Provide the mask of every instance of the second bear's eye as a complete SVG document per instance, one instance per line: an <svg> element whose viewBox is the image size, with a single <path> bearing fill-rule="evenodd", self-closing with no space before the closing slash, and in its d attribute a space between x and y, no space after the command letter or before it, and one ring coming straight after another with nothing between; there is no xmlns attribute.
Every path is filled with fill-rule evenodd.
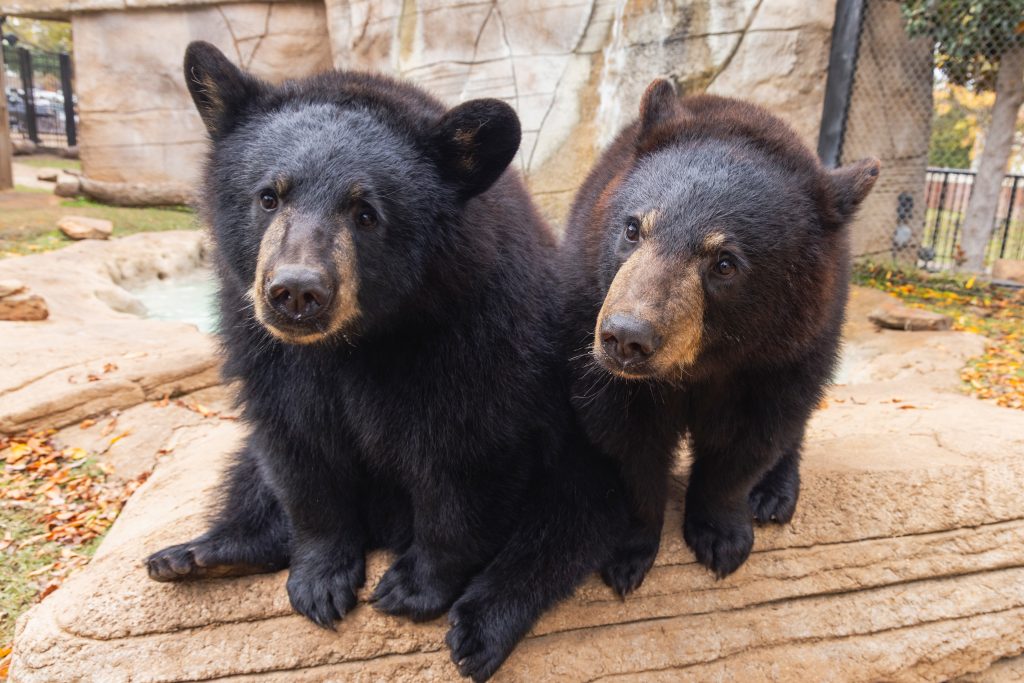
<svg viewBox="0 0 1024 683"><path fill-rule="evenodd" d="M362 228L372 228L376 226L378 221L378 217L376 211L371 207L365 204L361 204L355 208L354 214L355 222Z"/></svg>
<svg viewBox="0 0 1024 683"><path fill-rule="evenodd" d="M265 189L260 192L259 199L261 207L266 211L269 212L275 211L278 207L279 201L277 193L270 189Z"/></svg>
<svg viewBox="0 0 1024 683"><path fill-rule="evenodd" d="M631 218L627 220L623 235L626 241L634 243L638 241L640 234L640 228L636 218Z"/></svg>
<svg viewBox="0 0 1024 683"><path fill-rule="evenodd" d="M735 261L731 255L727 254L721 254L714 268L716 274L724 278L731 278L737 271Z"/></svg>

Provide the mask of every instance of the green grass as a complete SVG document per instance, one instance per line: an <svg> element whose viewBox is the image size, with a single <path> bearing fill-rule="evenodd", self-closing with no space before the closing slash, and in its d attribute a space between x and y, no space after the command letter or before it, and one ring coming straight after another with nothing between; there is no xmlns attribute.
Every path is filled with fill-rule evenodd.
<svg viewBox="0 0 1024 683"><path fill-rule="evenodd" d="M34 198L26 196L26 202L0 202L0 257L35 253L56 249L71 243L55 227L58 220L64 215L76 215L107 219L113 223L115 237L144 232L198 229L199 225L192 210L185 206L149 208L112 207L84 198L62 200L55 202L30 201Z"/></svg>
<svg viewBox="0 0 1024 683"><path fill-rule="evenodd" d="M76 159L71 159L55 156L37 155L31 156L18 156L13 160L17 163L37 168L51 168L75 170L81 170L81 162Z"/></svg>

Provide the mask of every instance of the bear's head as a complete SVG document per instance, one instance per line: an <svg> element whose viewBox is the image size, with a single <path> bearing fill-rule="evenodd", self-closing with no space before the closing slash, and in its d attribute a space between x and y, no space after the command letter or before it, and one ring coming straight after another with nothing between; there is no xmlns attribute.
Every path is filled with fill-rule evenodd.
<svg viewBox="0 0 1024 683"><path fill-rule="evenodd" d="M657 80L645 92L626 164L606 187L591 214L600 237L597 256L599 285L605 296L594 329L593 355L608 371L627 378L675 381L705 377L740 364L799 358L827 326L837 328L841 321L848 274L847 224L877 178L880 163L873 159L827 171L788 126L758 106L712 95L679 99L668 81Z"/></svg>
<svg viewBox="0 0 1024 683"><path fill-rule="evenodd" d="M497 100L473 100L449 110L419 90L384 77L338 71L274 87L237 68L214 46L197 41L187 48L184 67L188 88L213 143L199 205L214 233L221 274L244 297L254 319L279 340L300 345L358 334L382 325L408 307L412 298L424 296L422 284L430 259L453 237L444 228L458 221L464 203L488 189L506 169L519 147L519 120L509 105Z"/></svg>

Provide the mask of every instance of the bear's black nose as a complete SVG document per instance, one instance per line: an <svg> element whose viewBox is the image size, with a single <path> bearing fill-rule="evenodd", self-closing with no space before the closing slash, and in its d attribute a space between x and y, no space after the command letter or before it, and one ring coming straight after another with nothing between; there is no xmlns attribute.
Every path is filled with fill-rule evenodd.
<svg viewBox="0 0 1024 683"><path fill-rule="evenodd" d="M293 322L301 322L313 319L326 310L331 296L330 285L324 273L304 266L286 266L276 268L272 279L267 288L267 296L272 307L281 315Z"/></svg>
<svg viewBox="0 0 1024 683"><path fill-rule="evenodd" d="M649 322L627 314L613 314L603 320L600 335L603 347L608 356L615 360L624 368L642 363L648 359L658 348L660 341L653 326Z"/></svg>

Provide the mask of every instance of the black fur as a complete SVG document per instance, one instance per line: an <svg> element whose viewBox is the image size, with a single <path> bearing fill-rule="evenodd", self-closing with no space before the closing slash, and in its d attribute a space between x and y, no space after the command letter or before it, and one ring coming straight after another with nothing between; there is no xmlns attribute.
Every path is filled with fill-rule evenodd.
<svg viewBox="0 0 1024 683"><path fill-rule="evenodd" d="M684 537L700 562L722 577L736 570L748 557L753 541L752 521L786 523L793 515L799 491L799 458L805 425L835 367L847 293L849 259L845 226L878 175L877 162L870 161L835 171L826 171L786 125L755 105L706 95L678 101L668 84L656 81L646 93L639 120L625 129L597 163L575 200L562 252L568 295L576 409L598 451L618 459L630 499L633 522L615 557L603 570L605 580L623 596L637 587L653 562L659 545L670 468L681 439L687 435L694 458L686 498ZM609 374L600 349L593 347L595 324L617 273L640 248L647 251L673 281L693 267L698 284L691 294L703 302L703 318L696 323L701 341L695 359L671 370L630 377ZM623 236L627 221L654 209L658 217L650 235L634 243ZM726 237L723 250L704 256L701 247L717 233ZM721 278L713 270L728 251L737 268ZM666 347L674 331L662 328L658 342Z"/></svg>
<svg viewBox="0 0 1024 683"><path fill-rule="evenodd" d="M237 380L250 437L228 474L210 531L190 543L160 551L148 560L149 573L157 581L208 576L202 565L215 563L231 574L291 566L287 586L293 608L326 628L355 606L367 549L384 547L399 555L372 595L378 610L425 621L450 610L452 656L462 674L482 681L494 672L544 609L567 595L606 559L627 518L612 466L591 461L573 417L559 347L553 237L539 219L519 177L505 169L519 145L519 122L506 104L484 99L449 110L413 86L361 73L334 72L272 88L237 70L214 47L198 42L186 54L186 78L214 142L205 175L202 212L215 237L226 375ZM355 260L358 314L335 333L318 323L305 330L325 334L313 343L284 344L257 317L251 296L262 239L274 219L288 222L285 239L311 254L317 268L328 268L332 249ZM365 229L351 218L355 201L374 208L377 224ZM281 188L279 208L260 207L262 188ZM342 295L338 272L330 274L337 297Z"/></svg>

